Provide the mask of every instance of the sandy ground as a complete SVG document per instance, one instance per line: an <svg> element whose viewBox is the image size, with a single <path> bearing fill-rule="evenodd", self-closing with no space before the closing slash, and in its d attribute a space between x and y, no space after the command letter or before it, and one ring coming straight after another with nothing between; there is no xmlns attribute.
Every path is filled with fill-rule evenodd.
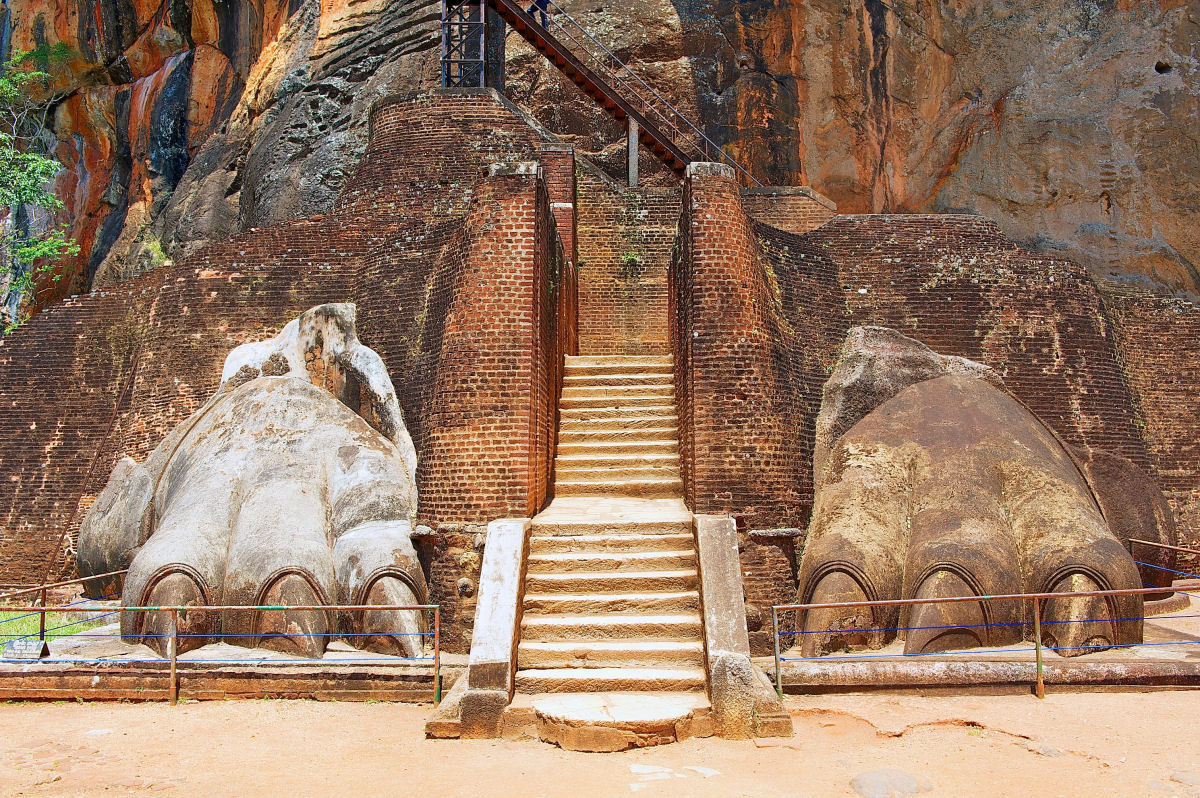
<svg viewBox="0 0 1200 798"><path fill-rule="evenodd" d="M856 796L850 782L868 771L898 768L922 784L925 796L1200 796L1200 736L1194 721L1200 709L1200 692L1059 694L1040 702L1031 696L923 697L861 695L788 698L798 733L791 741L738 742L708 739L618 754L574 754L534 741L431 741L421 733L429 707L411 705L263 701L189 702L176 707L160 704L0 704L0 795L267 795L570 796L574 798L635 794L642 796Z"/></svg>

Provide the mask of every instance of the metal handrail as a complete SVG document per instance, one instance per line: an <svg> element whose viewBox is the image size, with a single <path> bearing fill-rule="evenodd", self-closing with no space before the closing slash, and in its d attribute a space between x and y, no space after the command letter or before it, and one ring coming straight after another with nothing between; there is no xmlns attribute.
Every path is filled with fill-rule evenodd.
<svg viewBox="0 0 1200 798"><path fill-rule="evenodd" d="M179 614L191 612L256 611L418 611L432 610L434 631L426 634L433 637L434 703L440 703L442 696L441 663L441 629L440 604L402 605L195 605L153 606L82 606L77 605L47 606L43 603L39 606L5 606L4 612L27 613L41 613L39 640L44 645L46 641L45 617L47 613L56 612L86 613L90 612L121 613L138 612L170 613L170 622L167 636L169 669L168 696L170 704L175 705L179 697L178 663ZM282 635L286 637L303 637L308 636L301 633ZM224 635L214 634L206 637L220 638ZM34 588L44 590L50 585Z"/></svg>
<svg viewBox="0 0 1200 798"><path fill-rule="evenodd" d="M656 100L668 109L673 116L669 118L659 109L650 105L647 99L639 93L634 93L641 102L643 111L652 111L665 123L670 124L676 135L675 141L679 142L679 122L681 121L705 144L699 145L686 138L682 140L692 145L707 160L710 156L709 146L725 161L757 186L764 185L744 168L667 100L660 95L604 45L593 36L553 0L546 0L548 6L556 11L553 20L557 23L560 16L573 26L612 60L611 61L645 89ZM592 61L603 64L602 59L588 50L586 46L567 31L564 31L569 39L575 42ZM608 67L615 88L616 70Z"/></svg>
<svg viewBox="0 0 1200 798"><path fill-rule="evenodd" d="M775 605L771 606L775 669L775 686L779 695L783 696L779 622L779 612L866 607L898 607L931 604L990 601L1028 601L1032 604L1036 663L1036 678L1034 688L1037 698L1044 698L1045 692L1044 684L1041 625L1041 604L1042 600L1153 594L1163 592L1164 587L1145 587L1141 588L1101 590L1055 593L1051 592L1015 594L982 595L841 602L809 603Z"/></svg>
<svg viewBox="0 0 1200 798"><path fill-rule="evenodd" d="M42 592L54 588L63 587L75 584L91 581L108 577L126 574L128 569L114 571L53 583L45 584L16 590L8 593L0 594L0 601L16 596Z"/></svg>
<svg viewBox="0 0 1200 798"><path fill-rule="evenodd" d="M1163 549L1191 554L1200 556L1200 550L1161 543L1139 539L1132 538L1127 541L1131 548L1133 544L1144 545Z"/></svg>

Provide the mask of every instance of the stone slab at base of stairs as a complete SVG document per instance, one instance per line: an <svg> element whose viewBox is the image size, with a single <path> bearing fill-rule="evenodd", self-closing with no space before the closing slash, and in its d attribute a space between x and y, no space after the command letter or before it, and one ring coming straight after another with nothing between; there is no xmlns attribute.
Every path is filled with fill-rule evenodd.
<svg viewBox="0 0 1200 798"><path fill-rule="evenodd" d="M534 731L538 739L568 750L587 752L612 752L675 742L690 738L711 736L713 732L708 701L702 692L647 693L593 692L518 697L511 708L513 723L505 726L514 732L520 720L526 732Z"/></svg>

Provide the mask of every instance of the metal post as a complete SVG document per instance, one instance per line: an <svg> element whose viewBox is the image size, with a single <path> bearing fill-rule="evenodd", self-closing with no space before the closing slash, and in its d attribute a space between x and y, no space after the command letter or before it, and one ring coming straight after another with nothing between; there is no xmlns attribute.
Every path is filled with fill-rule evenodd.
<svg viewBox="0 0 1200 798"><path fill-rule="evenodd" d="M169 632L169 651L170 665L169 688L169 702L172 706L177 704L178 690L177 656L178 650L177 622L178 618L177 610L172 609L171 612Z"/></svg>
<svg viewBox="0 0 1200 798"><path fill-rule="evenodd" d="M639 125L635 119L628 117L627 150L627 168L628 186L635 189L638 185L639 131Z"/></svg>
<svg viewBox="0 0 1200 798"><path fill-rule="evenodd" d="M39 614L39 640L43 643L45 642L46 624L46 612L45 608L47 604L47 591L44 586L40 592L40 602L41 610Z"/></svg>
<svg viewBox="0 0 1200 798"><path fill-rule="evenodd" d="M1038 599L1033 598L1034 616L1035 645L1036 655L1036 685L1035 690L1036 696L1040 699L1044 699L1045 695L1043 669L1042 640L1041 633L1040 610L1040 603Z"/></svg>
<svg viewBox="0 0 1200 798"><path fill-rule="evenodd" d="M772 616L775 670L775 685L777 693L782 700L783 697L779 637L778 617L776 607L772 606Z"/></svg>
<svg viewBox="0 0 1200 798"><path fill-rule="evenodd" d="M434 608L434 697L435 705L440 704L442 693L442 687L440 669L440 606Z"/></svg>

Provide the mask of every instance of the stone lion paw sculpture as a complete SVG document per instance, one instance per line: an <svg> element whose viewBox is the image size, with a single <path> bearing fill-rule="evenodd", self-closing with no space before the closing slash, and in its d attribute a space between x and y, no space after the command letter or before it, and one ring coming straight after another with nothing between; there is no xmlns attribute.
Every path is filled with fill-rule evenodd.
<svg viewBox="0 0 1200 798"><path fill-rule="evenodd" d="M817 427L814 472L817 494L799 574L801 604L1042 592L1059 593L1143 587L1138 568L1107 522L1084 465L1029 410L1003 390L1001 378L982 364L940 355L886 327L852 329L825 392ZM1032 609L1028 601L964 602L895 607L814 609L798 619L804 656L862 647L881 648L902 629L906 654L1017 643L1031 631ZM1142 640L1142 596L1055 598L1042 604L1043 640L1067 656ZM1108 458L1106 483L1120 482ZM1164 538L1158 529L1134 533Z"/></svg>
<svg viewBox="0 0 1200 798"><path fill-rule="evenodd" d="M240 605L321 606L334 604L409 605L425 603L426 585L409 535L417 504L415 481L416 455L381 357L356 340L354 304L332 304L311 308L271 340L239 346L227 356L220 389L203 407L170 433L143 464L122 458L82 525L79 540L79 569L86 576L127 568L121 599L128 606ZM307 656L321 656L329 639L346 634L356 647L411 657L422 649L423 612L383 610L341 614L320 609L255 612L183 612L178 620L181 652L217 639L247 647L265 647ZM124 613L122 635L164 652L169 618L165 613Z"/></svg>

